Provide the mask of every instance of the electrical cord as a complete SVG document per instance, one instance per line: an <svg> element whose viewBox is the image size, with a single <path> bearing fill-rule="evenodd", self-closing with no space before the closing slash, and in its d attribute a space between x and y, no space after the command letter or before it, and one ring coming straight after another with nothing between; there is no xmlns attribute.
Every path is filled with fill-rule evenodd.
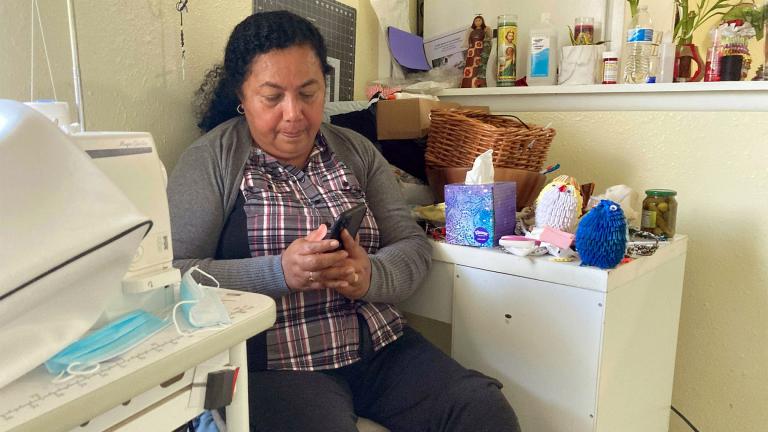
<svg viewBox="0 0 768 432"><path fill-rule="evenodd" d="M684 415L673 406L671 406L671 410L679 416L694 432L700 432Z"/></svg>

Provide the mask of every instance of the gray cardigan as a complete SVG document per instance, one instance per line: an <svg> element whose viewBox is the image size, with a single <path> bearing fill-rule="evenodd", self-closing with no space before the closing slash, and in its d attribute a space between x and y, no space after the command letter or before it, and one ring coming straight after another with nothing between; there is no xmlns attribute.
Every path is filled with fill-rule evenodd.
<svg viewBox="0 0 768 432"><path fill-rule="evenodd" d="M174 265L183 272L195 265L214 276L224 288L262 293L276 298L289 293L283 274L280 255L228 260L214 260L220 234L234 206L243 176L244 168L253 142L245 118L237 117L220 125L194 142L181 156L169 178L168 189L174 257ZM351 130L324 124L320 128L337 158L350 168L360 183L380 230L382 246L376 254L370 256L372 273L370 289L363 299L369 302L395 303L403 300L411 294L427 273L431 260L431 247L423 231L411 217L395 179L386 161L368 140Z"/></svg>

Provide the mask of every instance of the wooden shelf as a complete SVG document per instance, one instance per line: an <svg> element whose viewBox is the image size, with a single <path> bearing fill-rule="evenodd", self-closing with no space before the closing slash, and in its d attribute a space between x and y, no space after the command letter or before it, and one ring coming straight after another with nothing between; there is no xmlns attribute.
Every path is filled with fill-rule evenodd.
<svg viewBox="0 0 768 432"><path fill-rule="evenodd" d="M558 86L496 87L472 89L447 89L438 94L441 100L457 102L466 105L490 106L493 112L532 112L543 111L550 112L573 111L768 111L768 81L748 81L744 82L709 82L689 83Z"/></svg>

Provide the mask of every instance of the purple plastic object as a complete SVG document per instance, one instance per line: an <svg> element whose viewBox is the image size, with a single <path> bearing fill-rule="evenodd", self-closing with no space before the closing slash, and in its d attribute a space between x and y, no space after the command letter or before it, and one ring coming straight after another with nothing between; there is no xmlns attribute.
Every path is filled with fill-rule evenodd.
<svg viewBox="0 0 768 432"><path fill-rule="evenodd" d="M427 61L422 38L412 34L390 26L388 29L388 41L391 53L395 60L402 66L410 69L417 70L426 71L431 69Z"/></svg>

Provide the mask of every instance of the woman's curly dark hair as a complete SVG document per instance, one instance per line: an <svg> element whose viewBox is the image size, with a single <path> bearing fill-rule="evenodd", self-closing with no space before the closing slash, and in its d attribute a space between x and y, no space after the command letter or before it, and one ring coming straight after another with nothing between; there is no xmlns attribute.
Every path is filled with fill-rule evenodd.
<svg viewBox="0 0 768 432"><path fill-rule="evenodd" d="M215 66L207 72L200 87L195 94L198 105L198 127L206 132L231 118L237 116L236 110L239 103L239 94L243 83L248 76L253 59L258 56L272 51L302 45L309 46L316 54L321 64L323 75L329 73L331 69L327 62L327 50L323 37L315 26L306 19L287 11L271 11L253 14L238 24L231 33L225 51L224 63Z"/></svg>

